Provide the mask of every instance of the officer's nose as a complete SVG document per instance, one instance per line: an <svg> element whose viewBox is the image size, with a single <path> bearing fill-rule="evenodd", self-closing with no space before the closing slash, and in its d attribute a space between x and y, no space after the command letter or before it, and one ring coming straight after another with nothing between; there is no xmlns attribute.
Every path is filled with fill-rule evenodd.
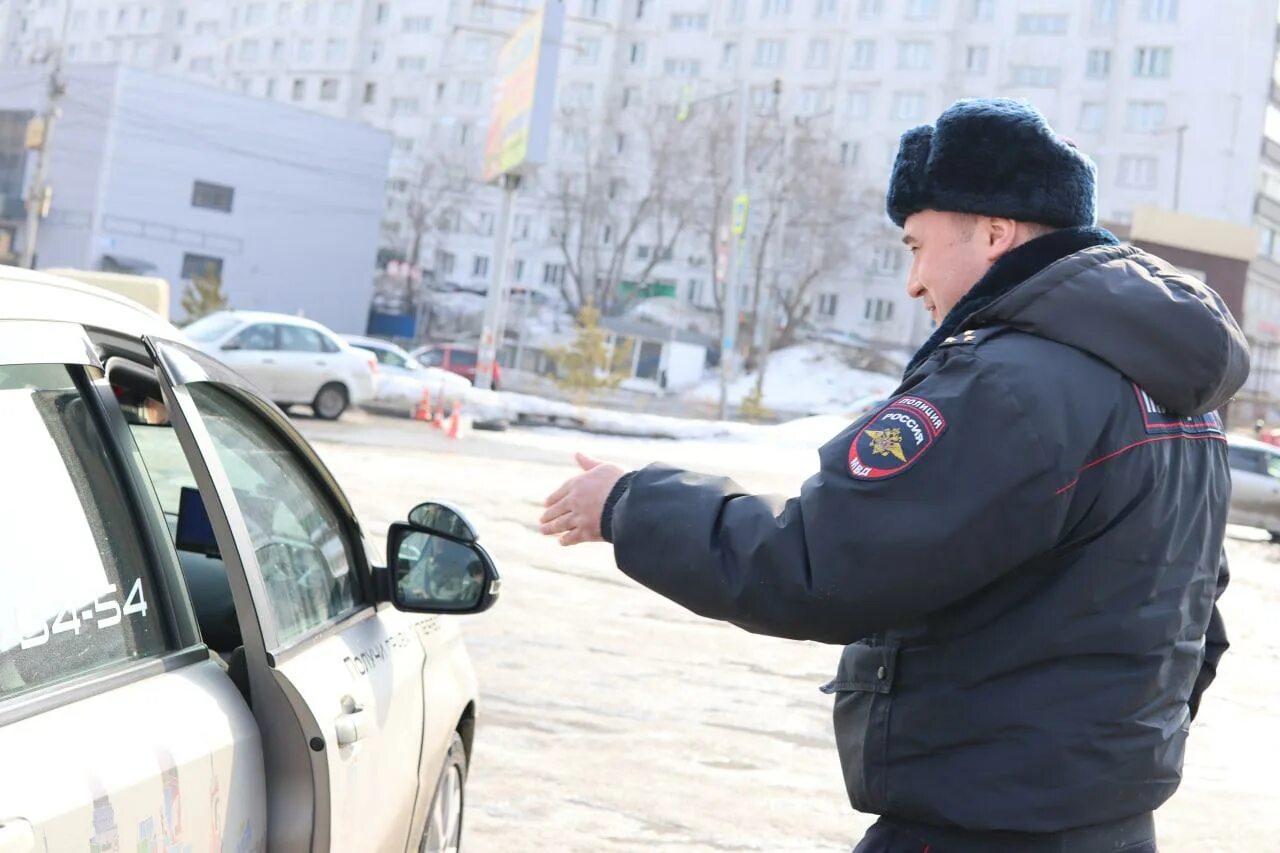
<svg viewBox="0 0 1280 853"><path fill-rule="evenodd" d="M915 299L920 299L924 297L925 291L923 284L915 274L914 269L908 277L907 284L907 293L910 298Z"/></svg>

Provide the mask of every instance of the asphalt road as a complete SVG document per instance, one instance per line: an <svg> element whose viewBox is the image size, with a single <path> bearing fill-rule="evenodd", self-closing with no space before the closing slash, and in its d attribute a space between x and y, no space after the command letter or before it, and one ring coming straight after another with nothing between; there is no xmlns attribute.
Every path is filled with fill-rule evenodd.
<svg viewBox="0 0 1280 853"><path fill-rule="evenodd" d="M504 574L503 598L490 613L465 618L464 631L481 683L480 727L468 793L467 850L629 851L656 847L682 851L837 851L851 848L870 819L852 812L845 798L830 725L830 700L817 690L833 673L839 651L836 647L757 637L727 625L702 620L630 581L615 569L607 545L562 548L536 533L542 498L570 474L574 448L633 466L656 458L734 477L752 490L794 491L817 462L812 453L747 445L625 440L545 430L471 433L452 443L424 423L354 414L336 423L297 419L352 498L375 541L421 499L446 498L467 508ZM1280 676L1280 546L1235 537L1230 544L1233 580L1223 608L1234 644L1194 726L1181 790L1158 814L1161 853L1280 850Z"/></svg>

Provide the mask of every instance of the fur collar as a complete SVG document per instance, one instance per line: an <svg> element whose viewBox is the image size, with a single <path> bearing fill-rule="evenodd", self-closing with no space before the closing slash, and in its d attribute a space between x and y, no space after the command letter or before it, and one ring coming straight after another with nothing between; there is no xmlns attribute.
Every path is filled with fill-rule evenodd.
<svg viewBox="0 0 1280 853"><path fill-rule="evenodd" d="M984 275L948 314L912 358L904 374L904 379L912 374L933 352L946 339L961 329L969 318L1050 265L1077 252L1096 246L1119 244L1117 238L1105 229L1094 227L1071 227L1052 231L1031 240L1000 257Z"/></svg>

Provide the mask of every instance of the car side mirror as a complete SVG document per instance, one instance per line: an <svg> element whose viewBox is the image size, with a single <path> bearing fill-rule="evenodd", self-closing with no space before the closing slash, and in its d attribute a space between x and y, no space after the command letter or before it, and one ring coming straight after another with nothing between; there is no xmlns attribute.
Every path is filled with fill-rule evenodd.
<svg viewBox="0 0 1280 853"><path fill-rule="evenodd" d="M478 542L478 535L475 528L460 509L444 502L425 502L413 508L408 515L408 522L417 527L468 543Z"/></svg>
<svg viewBox="0 0 1280 853"><path fill-rule="evenodd" d="M238 341L233 340L221 345L220 350L225 351L241 350L241 346Z"/></svg>
<svg viewBox="0 0 1280 853"><path fill-rule="evenodd" d="M492 558L477 543L462 541L412 524L392 523L388 535L388 572L390 583L390 599L397 609L411 612L461 614L479 613L489 609L497 600L500 590L500 578Z"/></svg>

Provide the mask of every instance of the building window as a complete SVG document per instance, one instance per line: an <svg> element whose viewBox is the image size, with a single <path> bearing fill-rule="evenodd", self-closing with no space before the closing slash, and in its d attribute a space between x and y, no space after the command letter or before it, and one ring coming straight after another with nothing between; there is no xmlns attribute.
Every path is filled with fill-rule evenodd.
<svg viewBox="0 0 1280 853"><path fill-rule="evenodd" d="M791 8L791 0L761 0L761 18L784 17L790 14Z"/></svg>
<svg viewBox="0 0 1280 853"><path fill-rule="evenodd" d="M543 283L549 285L559 285L563 284L565 277L565 265L556 263L546 263L544 266L544 274Z"/></svg>
<svg viewBox="0 0 1280 853"><path fill-rule="evenodd" d="M312 39L307 38L299 41L298 48L298 61L301 63L308 63L312 62L313 58L314 43Z"/></svg>
<svg viewBox="0 0 1280 853"><path fill-rule="evenodd" d="M677 31L705 31L708 27L708 16L704 14L676 14L671 16L671 29Z"/></svg>
<svg viewBox="0 0 1280 853"><path fill-rule="evenodd" d="M753 86L750 91L750 102L753 109L758 113L770 113L776 111L778 104L778 91L772 86Z"/></svg>
<svg viewBox="0 0 1280 853"><path fill-rule="evenodd" d="M1093 19L1095 23L1104 24L1109 24L1114 22L1116 18L1116 14L1117 0L1093 0Z"/></svg>
<svg viewBox="0 0 1280 853"><path fill-rule="evenodd" d="M814 39L809 42L806 66L815 69L823 69L827 68L830 60L830 41L826 39Z"/></svg>
<svg viewBox="0 0 1280 853"><path fill-rule="evenodd" d="M971 0L971 20L981 22L991 22L994 18L994 0Z"/></svg>
<svg viewBox="0 0 1280 853"><path fill-rule="evenodd" d="M841 165L852 166L856 164L860 153L860 143L856 141L851 142L842 142L840 146L839 161Z"/></svg>
<svg viewBox="0 0 1280 853"><path fill-rule="evenodd" d="M726 16L728 21L732 23L741 23L745 15L745 0L729 0L728 10Z"/></svg>
<svg viewBox="0 0 1280 853"><path fill-rule="evenodd" d="M1078 125L1079 130L1087 132L1097 132L1103 130L1105 123L1105 104L1098 102L1083 102L1081 106Z"/></svg>
<svg viewBox="0 0 1280 853"><path fill-rule="evenodd" d="M1032 14L1020 14L1017 18L1017 32L1021 34L1035 34L1058 35L1066 34L1068 27L1068 16L1064 15Z"/></svg>
<svg viewBox="0 0 1280 853"><path fill-rule="evenodd" d="M913 121L922 119L924 115L924 107L925 97L923 93L917 92L896 92L893 98L891 110L891 118L900 121Z"/></svg>
<svg viewBox="0 0 1280 853"><path fill-rule="evenodd" d="M390 4L386 2L381 2L377 4L375 12L375 23L380 24L386 23L390 15Z"/></svg>
<svg viewBox="0 0 1280 853"><path fill-rule="evenodd" d="M966 73L972 76L985 76L988 70L989 58L989 48L986 46L968 46L966 53Z"/></svg>
<svg viewBox="0 0 1280 853"><path fill-rule="evenodd" d="M1104 79L1109 76L1111 60L1111 51L1107 49L1090 49L1087 55L1085 76L1094 79Z"/></svg>
<svg viewBox="0 0 1280 853"><path fill-rule="evenodd" d="M1133 73L1135 77L1158 78L1166 78L1170 76L1171 69L1172 49L1165 47L1140 47L1135 50L1135 57Z"/></svg>
<svg viewBox="0 0 1280 853"><path fill-rule="evenodd" d="M402 32L409 34L418 34L430 32L432 20L429 16L407 16L402 19Z"/></svg>
<svg viewBox="0 0 1280 853"><path fill-rule="evenodd" d="M397 58L396 66L398 71L422 71L426 69L427 65L427 58L424 56L403 56Z"/></svg>
<svg viewBox="0 0 1280 853"><path fill-rule="evenodd" d="M1142 0L1139 16L1141 20L1155 22L1172 22L1177 20L1177 0Z"/></svg>
<svg viewBox="0 0 1280 853"><path fill-rule="evenodd" d="M417 115L419 111L419 100L415 97L393 97L390 102L391 116Z"/></svg>
<svg viewBox="0 0 1280 853"><path fill-rule="evenodd" d="M305 79L299 78L295 78L292 84L291 97L293 101L300 101L305 99L306 95L306 83Z"/></svg>
<svg viewBox="0 0 1280 853"><path fill-rule="evenodd" d="M939 0L907 0L905 14L905 18L913 20L928 20L937 18L939 13Z"/></svg>
<svg viewBox="0 0 1280 853"><path fill-rule="evenodd" d="M875 298L869 298L865 300L864 309L864 319L874 322L886 322L892 320L894 311L894 302L891 300Z"/></svg>
<svg viewBox="0 0 1280 853"><path fill-rule="evenodd" d="M815 116L828 110L830 106L830 93L828 88L807 87L802 90L800 103L799 114L807 116Z"/></svg>
<svg viewBox="0 0 1280 853"><path fill-rule="evenodd" d="M191 204L194 207L231 213L233 203L234 189L229 186L200 181L194 181Z"/></svg>
<svg viewBox="0 0 1280 853"><path fill-rule="evenodd" d="M466 80L461 82L458 88L458 104L465 106L476 106L480 105L483 95L483 86L480 81L472 80Z"/></svg>
<svg viewBox="0 0 1280 853"><path fill-rule="evenodd" d="M1033 66L1017 65L1011 67L1011 84L1015 86L1037 88L1053 88L1058 85L1060 78L1060 69L1055 66Z"/></svg>
<svg viewBox="0 0 1280 853"><path fill-rule="evenodd" d="M630 65L638 67L643 66L645 59L645 55L644 44L639 42L632 42L629 51L629 61Z"/></svg>
<svg viewBox="0 0 1280 853"><path fill-rule="evenodd" d="M680 58L669 58L664 61L664 73L669 76L695 78L699 76L700 72L700 62L694 59Z"/></svg>
<svg viewBox="0 0 1280 853"><path fill-rule="evenodd" d="M852 44L850 65L850 69L870 69L874 66L876 53L876 42L872 40L857 40Z"/></svg>
<svg viewBox="0 0 1280 853"><path fill-rule="evenodd" d="M879 245L873 250L872 261L872 271L877 274L890 275L899 272L904 254L900 246L892 245Z"/></svg>
<svg viewBox="0 0 1280 853"><path fill-rule="evenodd" d="M639 102L639 87L629 86L623 88L621 96L621 109L628 109L631 105Z"/></svg>
<svg viewBox="0 0 1280 853"><path fill-rule="evenodd" d="M473 265L473 277L480 278L488 277L490 260L488 256L480 255L475 255Z"/></svg>
<svg viewBox="0 0 1280 853"><path fill-rule="evenodd" d="M837 17L838 11L837 0L815 0L813 17L818 20L831 20Z"/></svg>
<svg viewBox="0 0 1280 853"><path fill-rule="evenodd" d="M284 40L277 39L272 42L271 56L271 60L278 63L284 61L285 57L286 45Z"/></svg>
<svg viewBox="0 0 1280 853"><path fill-rule="evenodd" d="M817 309L819 315L823 317L831 318L835 316L837 312L838 300L837 294L831 293L820 293L819 297Z"/></svg>
<svg viewBox="0 0 1280 853"><path fill-rule="evenodd" d="M321 81L320 92L319 96L321 101L336 101L339 93L339 81L334 78L326 78Z"/></svg>
<svg viewBox="0 0 1280 853"><path fill-rule="evenodd" d="M722 55L722 66L727 67L735 64L737 57L737 43L733 42L727 42L723 44Z"/></svg>
<svg viewBox="0 0 1280 853"><path fill-rule="evenodd" d="M1271 257L1276 246L1276 229L1268 228L1261 229L1258 255L1265 257Z"/></svg>
<svg viewBox="0 0 1280 853"><path fill-rule="evenodd" d="M1160 130L1165 126L1166 118L1166 105L1162 102L1133 101L1128 104L1127 113L1127 130L1138 132L1152 132Z"/></svg>
<svg viewBox="0 0 1280 853"><path fill-rule="evenodd" d="M269 78L265 81L264 96L269 99L273 99L276 94L276 78Z"/></svg>
<svg viewBox="0 0 1280 853"><path fill-rule="evenodd" d="M862 19L872 19L877 18L883 13L883 0L858 0L858 17Z"/></svg>
<svg viewBox="0 0 1280 853"><path fill-rule="evenodd" d="M453 253L445 251L439 251L437 254L437 266L441 275L453 275L456 263L456 257Z"/></svg>
<svg viewBox="0 0 1280 853"><path fill-rule="evenodd" d="M352 4L347 0L339 0L339 2L335 2L331 10L330 19L331 23L337 25L344 25L350 23L352 15Z"/></svg>
<svg viewBox="0 0 1280 853"><path fill-rule="evenodd" d="M319 4L315 2L309 2L304 7L303 15L304 23L310 25L315 25L319 23Z"/></svg>
<svg viewBox="0 0 1280 853"><path fill-rule="evenodd" d="M1127 187L1143 189L1151 189L1156 187L1158 162L1155 157L1126 155L1120 157L1119 166L1118 184Z"/></svg>
<svg viewBox="0 0 1280 853"><path fill-rule="evenodd" d="M517 258L514 262L513 279L517 282L522 282L524 279L524 274L526 263L524 259Z"/></svg>
<svg viewBox="0 0 1280 853"><path fill-rule="evenodd" d="M215 257L193 254L183 254L180 279L193 281L200 279L221 282L223 271L223 259Z"/></svg>
<svg viewBox="0 0 1280 853"><path fill-rule="evenodd" d="M898 63L899 69L912 70L927 70L932 62L932 44L927 41L899 41Z"/></svg>
<svg viewBox="0 0 1280 853"><path fill-rule="evenodd" d="M778 39L761 39L756 42L755 65L769 67L779 66L783 61L785 52L785 41Z"/></svg>
<svg viewBox="0 0 1280 853"><path fill-rule="evenodd" d="M329 39L326 44L326 62L331 65L338 64L345 60L346 46L346 41L341 39Z"/></svg>
<svg viewBox="0 0 1280 853"><path fill-rule="evenodd" d="M870 94L865 91L849 91L846 96L846 112L849 119L854 120L864 120L870 117Z"/></svg>

